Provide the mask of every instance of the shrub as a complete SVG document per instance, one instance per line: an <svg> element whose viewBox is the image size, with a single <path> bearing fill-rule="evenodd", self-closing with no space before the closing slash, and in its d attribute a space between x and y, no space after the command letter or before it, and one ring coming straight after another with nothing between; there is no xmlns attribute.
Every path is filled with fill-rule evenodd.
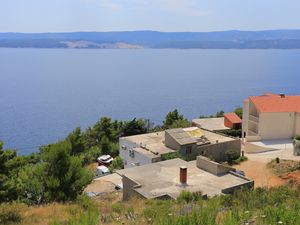
<svg viewBox="0 0 300 225"><path fill-rule="evenodd" d="M232 150L229 150L225 152L226 158L227 161L229 165L232 165L234 161L235 160L236 160L240 157L239 153L236 152Z"/></svg>
<svg viewBox="0 0 300 225"><path fill-rule="evenodd" d="M123 213L121 212L124 211L124 205L122 203L118 202L116 204L115 202L112 206L113 213L114 212L119 214Z"/></svg>
<svg viewBox="0 0 300 225"><path fill-rule="evenodd" d="M218 131L219 133L233 137L240 137L241 139L242 135L242 129L229 129L227 130L222 130Z"/></svg>
<svg viewBox="0 0 300 225"><path fill-rule="evenodd" d="M85 195L81 195L77 197L77 203L79 204L80 208L79 212L79 216L72 216L70 220L62 224L69 225L97 225L99 221L99 211L96 204L87 196ZM51 225L58 225L61 224L56 221L53 221Z"/></svg>
<svg viewBox="0 0 300 225"><path fill-rule="evenodd" d="M124 167L122 159L118 156L112 161L112 163L109 168L111 171L118 170L118 169L122 169Z"/></svg>
<svg viewBox="0 0 300 225"><path fill-rule="evenodd" d="M240 156L238 159L234 160L233 159L233 164L240 164L240 163L248 160L249 159L245 156Z"/></svg>
<svg viewBox="0 0 300 225"><path fill-rule="evenodd" d="M182 191L178 197L177 200L180 203L187 203L196 202L202 198L202 193L200 192L196 192Z"/></svg>
<svg viewBox="0 0 300 225"><path fill-rule="evenodd" d="M86 165L91 164L89 163L95 162L100 155L101 153L101 149L97 146L93 146L95 147L92 147L88 150L83 153L82 152L83 160L83 164Z"/></svg>
<svg viewBox="0 0 300 225"><path fill-rule="evenodd" d="M22 219L21 213L23 208L23 206L22 204L12 203L4 203L0 205L0 223L1 225L10 224L14 224L20 222Z"/></svg>
<svg viewBox="0 0 300 225"><path fill-rule="evenodd" d="M296 140L300 141L300 135L297 135L293 138Z"/></svg>

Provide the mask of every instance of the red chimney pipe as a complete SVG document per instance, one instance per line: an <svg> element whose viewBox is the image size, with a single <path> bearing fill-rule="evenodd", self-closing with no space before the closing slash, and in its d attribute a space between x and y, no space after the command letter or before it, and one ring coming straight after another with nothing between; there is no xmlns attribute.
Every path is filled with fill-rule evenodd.
<svg viewBox="0 0 300 225"><path fill-rule="evenodd" d="M180 183L185 184L187 184L187 167L185 166L181 166L180 169Z"/></svg>

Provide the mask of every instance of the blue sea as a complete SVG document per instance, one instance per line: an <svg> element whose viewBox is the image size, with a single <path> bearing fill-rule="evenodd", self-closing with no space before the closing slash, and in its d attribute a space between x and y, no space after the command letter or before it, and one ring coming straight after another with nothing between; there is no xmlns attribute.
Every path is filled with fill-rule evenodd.
<svg viewBox="0 0 300 225"><path fill-rule="evenodd" d="M100 117L108 116L114 119L129 120L140 117L149 119L157 124L161 123L166 113L176 108L189 119L196 118L203 114L210 115L220 110L231 111L236 107L241 106L243 99L250 95L256 95L266 92L271 92L291 94L300 94L300 50L149 50L82 50L52 49L0 49L0 140L4 141L6 148L17 148L20 154L26 154L36 151L39 146L57 141L65 138L68 133L78 126L85 128L94 124Z"/></svg>

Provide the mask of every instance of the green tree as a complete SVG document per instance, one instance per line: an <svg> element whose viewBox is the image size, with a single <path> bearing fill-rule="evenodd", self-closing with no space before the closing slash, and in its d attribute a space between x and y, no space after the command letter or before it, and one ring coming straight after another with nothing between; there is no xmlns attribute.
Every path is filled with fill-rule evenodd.
<svg viewBox="0 0 300 225"><path fill-rule="evenodd" d="M191 124L188 120L184 119L182 120L177 120L173 122L173 124L168 128L181 128L190 127L191 125Z"/></svg>
<svg viewBox="0 0 300 225"><path fill-rule="evenodd" d="M115 157L113 161L112 162L112 163L109 168L110 168L111 172L112 171L119 169L122 169L124 167L122 159L118 156L116 157Z"/></svg>
<svg viewBox="0 0 300 225"><path fill-rule="evenodd" d="M71 133L70 133L66 139L68 141L71 143L71 153L76 155L77 154L82 153L85 149L84 141L82 132L81 131L80 127L78 127Z"/></svg>
<svg viewBox="0 0 300 225"><path fill-rule="evenodd" d="M91 182L92 178L91 172L86 169L82 167L82 159L76 156L71 156L71 144L66 141L54 144L49 147L48 151L43 154L42 158L45 164L45 175L44 179L45 191L45 196L46 200L51 201L63 201L76 199L77 195L81 193L86 185Z"/></svg>
<svg viewBox="0 0 300 225"><path fill-rule="evenodd" d="M112 145L108 138L105 136L103 136L100 142L101 153L105 155L108 154L110 154L112 151Z"/></svg>
<svg viewBox="0 0 300 225"><path fill-rule="evenodd" d="M179 113L177 109L175 109L167 114L164 121L163 120L163 125L165 129L171 128L175 128L182 127L190 126L190 125L189 121L180 114Z"/></svg>
<svg viewBox="0 0 300 225"><path fill-rule="evenodd" d="M217 112L215 117L223 117L224 115L224 111L222 110Z"/></svg>
<svg viewBox="0 0 300 225"><path fill-rule="evenodd" d="M126 122L125 123L122 130L122 136L128 136L132 135L143 134L147 132L147 125L145 120L139 119L134 118L132 121Z"/></svg>
<svg viewBox="0 0 300 225"><path fill-rule="evenodd" d="M7 149L8 150L3 150L3 142L0 142L0 202L8 201L16 199L17 197L15 193L15 189L11 182L11 176L12 170L10 170L9 162L11 162L17 155L16 151Z"/></svg>
<svg viewBox="0 0 300 225"><path fill-rule="evenodd" d="M243 108L239 107L240 108L236 108L234 112L242 119L243 115Z"/></svg>
<svg viewBox="0 0 300 225"><path fill-rule="evenodd" d="M45 187L43 182L45 178L46 174L45 173L45 165L41 163L34 165L31 164L23 168L22 170L18 171L18 176L17 183L14 185L18 186L20 191L18 195L20 200L20 198L28 204L40 204L42 201L44 197L45 191Z"/></svg>

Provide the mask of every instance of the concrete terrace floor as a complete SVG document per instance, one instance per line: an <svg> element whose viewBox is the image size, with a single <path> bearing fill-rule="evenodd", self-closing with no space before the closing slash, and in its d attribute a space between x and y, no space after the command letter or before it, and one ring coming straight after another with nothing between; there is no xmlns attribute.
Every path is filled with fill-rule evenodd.
<svg viewBox="0 0 300 225"><path fill-rule="evenodd" d="M198 168L195 161L187 162L179 158L145 165L138 167L129 168L117 171L120 175L124 175L141 186L135 189L140 194L149 199L158 197L167 194L173 198L176 198L182 190L195 192L200 190L203 194L207 194L209 197L221 194L223 189L224 189L238 185L242 185L248 183L249 181L241 177L236 176L230 173L218 176L215 175ZM180 184L179 179L179 166L187 166L187 185Z"/></svg>
<svg viewBox="0 0 300 225"><path fill-rule="evenodd" d="M256 144L256 145L264 147L273 148L278 150L289 149L293 149L293 140L291 139L283 139L279 140L267 140L255 142L251 142L252 144Z"/></svg>
<svg viewBox="0 0 300 225"><path fill-rule="evenodd" d="M293 140L291 139L285 139L283 140L271 140L256 142L251 142L251 144L254 144L263 147L272 148L273 150L265 152L259 153L254 153L246 154L244 155L248 157L248 159L253 159L265 162L269 162L269 161L278 157L279 158L289 160L293 160L300 161L300 156L295 156L293 153ZM242 151L244 146L242 144Z"/></svg>
<svg viewBox="0 0 300 225"><path fill-rule="evenodd" d="M272 148L273 150L265 152L259 153L253 153L249 154L245 153L249 161L244 162L239 165L233 166L237 169L245 171L246 176L254 180L255 187L270 187L283 185L287 182L276 175L275 175L271 168L266 165L272 160L278 157L278 158L288 160L300 161L300 156L293 155L293 145L291 139L286 139L284 140L277 140L258 142L250 142L253 144L267 148ZM244 145L242 145L242 150L244 150Z"/></svg>
<svg viewBox="0 0 300 225"><path fill-rule="evenodd" d="M219 117L221 118L211 118L193 119L192 121L194 124L201 128L212 131L223 130L228 130L229 128L224 125L224 117Z"/></svg>

